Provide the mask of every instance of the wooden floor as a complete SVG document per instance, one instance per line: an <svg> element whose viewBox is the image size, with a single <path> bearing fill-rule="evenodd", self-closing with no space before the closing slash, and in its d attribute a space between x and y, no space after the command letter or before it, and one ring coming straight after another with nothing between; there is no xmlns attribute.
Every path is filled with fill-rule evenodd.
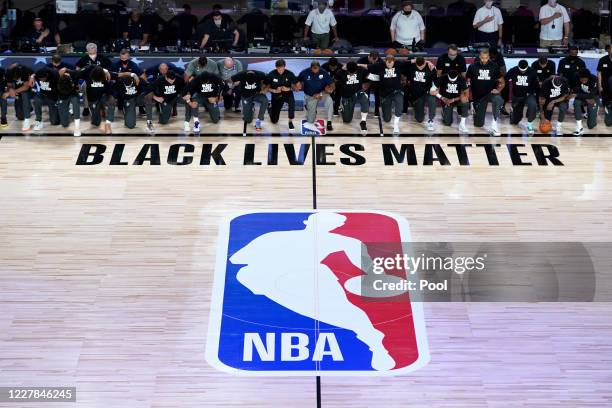
<svg viewBox="0 0 612 408"><path fill-rule="evenodd" d="M4 136L0 141L0 386L77 386L78 408L214 407L315 407L315 378L239 378L210 368L204 358L219 219L234 211L313 208L313 172L312 165L242 166L244 146L247 142L263 148L279 138L210 137L186 140L192 143L227 143L226 166L74 166L82 143L124 143L131 158L144 143L159 143L163 152L177 137L30 137ZM322 407L612 407L612 303L595 303L428 303L424 308L432 362L424 368L405 376L382 378L322 378ZM370 209L396 212L409 220L414 241L612 241L612 138L550 139L541 137L533 142L557 144L565 166L512 166L507 157L500 160L500 166L489 166L482 155L475 156L470 166L384 166L381 154L370 154L364 166L316 166L316 200L319 209ZM426 143L453 143L457 138L325 138L326 143L362 143L368 151L380 151L380 143L414 143L418 151ZM468 143L532 143L526 139L470 137ZM286 137L282 143L310 143L310 137ZM53 407L71 407L76 405L57 403Z"/></svg>
<svg viewBox="0 0 612 408"><path fill-rule="evenodd" d="M216 124L211 123L207 114L202 110L200 114L203 134L242 134L244 129L242 114L231 111L226 112L222 107L221 112L221 120ZM295 130L289 130L287 112L283 111L277 124L271 124L268 114L265 115L264 128L259 134L294 134L299 135L299 126L301 119L305 119L304 111L297 111L294 119ZM155 135L183 133L184 113L183 107L179 106L177 115L166 125L156 124L158 114L154 113ZM112 126L114 134L138 134L147 135L145 116L138 116L136 128L130 130L124 126L122 113L117 112ZM403 115L400 124L401 132L407 134L433 134L426 130L426 123L417 123L414 119L413 110L409 109L408 114ZM335 117L333 121L334 130L332 134L360 134L359 121L360 113L357 107L353 122L344 124L341 117ZM63 134L72 134L73 129L72 125L65 129L60 126L51 126L48 121L47 111L43 111L43 117L45 128L39 132L29 131L26 135ZM501 117L499 121L499 129L502 134L511 134L516 135L525 134L526 118L521 122L520 126L510 125L508 117ZM456 114L452 126L444 126L441 122L441 112L439 107L434 121L435 127L434 134L458 134L458 124ZM612 134L612 127L606 127L603 118L603 109L599 109L598 124L594 129L587 129L585 119L583 122L585 135L600 134ZM81 121L81 129L84 135L98 135L103 134L103 126L95 127L89 123L89 117L83 117ZM380 135L380 122L373 114L372 106L367 121L368 135ZM466 123L471 134L487 134L492 114L488 113L484 127L478 128L473 126L472 116L469 117ZM563 131L565 135L570 135L575 129L576 124L572 109L566 115L563 125ZM9 127L1 132L21 134L21 121L10 120L13 115L9 113ZM382 122L382 130L384 134L392 134L392 122L386 123ZM247 134L255 134L254 121L247 128ZM540 120L536 119L535 124L536 132ZM35 119L32 115L32 126ZM12 107L8 110L12 112Z"/></svg>

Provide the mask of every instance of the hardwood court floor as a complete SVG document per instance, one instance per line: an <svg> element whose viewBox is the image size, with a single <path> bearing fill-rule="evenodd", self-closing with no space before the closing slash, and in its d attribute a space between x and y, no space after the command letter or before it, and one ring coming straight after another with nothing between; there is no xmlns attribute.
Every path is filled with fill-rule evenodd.
<svg viewBox="0 0 612 408"><path fill-rule="evenodd" d="M221 109L221 121L216 124L211 123L207 113L201 110L200 117L202 125L202 134L242 134L244 125L241 114ZM257 133L263 135L281 133L299 135L299 127L301 119L305 118L304 112L297 110L294 122L296 129L292 131L288 129L287 111L282 111L278 124L272 124L266 112L263 131ZM172 134L183 134L184 108L179 106L178 115L165 125L157 124L158 113L154 113L155 135ZM117 112L113 126L113 134L135 134L148 135L146 129L146 120L144 116L138 116L136 128L130 130L124 126L122 113ZM413 111L410 107L408 114L403 115L400 124L401 132L407 134L428 134L425 123L417 123L414 119ZM333 119L334 130L331 134L360 134L359 121L360 116L359 109L355 109L354 121L346 125L339 116ZM26 135L61 134L72 134L72 123L69 128L65 129L60 126L51 126L48 122L48 117L46 110L42 112L45 122L43 131L38 132L30 131ZM510 134L519 135L525 133L526 119L521 122L521 127L510 125L508 117L501 117L499 123L499 129L502 134ZM441 112L438 107L435 119L435 134L458 134L458 124L456 114L452 126L448 127L441 124ZM593 129L586 129L586 119L583 123L585 135L598 134L612 134L612 127L606 127L603 118L603 109L600 109L597 126ZM89 117L83 117L81 121L81 128L83 135L98 135L103 134L103 128L91 125ZM9 128L0 131L0 135L4 133L21 134L21 122L14 120L13 107L9 108ZM485 126L481 128L474 127L471 115L466 122L470 134L488 134L491 114L487 113ZM373 116L373 105L367 120L368 135L380 135L379 119ZM563 127L564 135L570 135L575 129L575 123L573 111L569 111L566 116ZM383 134L392 134L392 123L383 123ZM255 133L254 122L247 127L247 134ZM539 120L534 121L536 128L536 133ZM32 115L32 126L34 120Z"/></svg>
<svg viewBox="0 0 612 408"><path fill-rule="evenodd" d="M315 407L315 378L235 377L212 369L204 359L219 219L231 212L264 209L311 209L313 204L313 167L308 159L304 165L243 166L244 144L255 144L257 160L265 161L268 143L311 143L311 137L270 138L214 137L207 138L3 137L0 141L0 386L77 386L78 408L215 407ZM414 241L610 241L612 228L612 138L533 139L533 143L555 143L565 166L512 166L508 157L500 154L500 166L488 166L485 155L474 155L469 166L437 166L383 165L381 143L413 143L420 153L425 143L532 143L518 138L323 138L316 142L333 144L334 157L338 162L340 143L363 144L369 160L362 166L316 165L316 202L319 209L366 209L392 211L408 219ZM612 305L608 303L432 303L424 305L431 358L429 365L409 375L383 378L322 378L322 407L608 407L612 405ZM159 143L161 152L174 143L226 143L225 166L113 165L74 166L82 143L124 144L130 162L144 143ZM55 403L56 407L72 407L76 404Z"/></svg>

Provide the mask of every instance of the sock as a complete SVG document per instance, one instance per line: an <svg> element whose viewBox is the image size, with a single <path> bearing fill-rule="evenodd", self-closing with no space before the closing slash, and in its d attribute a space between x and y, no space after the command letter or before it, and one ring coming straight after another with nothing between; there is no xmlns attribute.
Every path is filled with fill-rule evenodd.
<svg viewBox="0 0 612 408"><path fill-rule="evenodd" d="M400 122L401 117L398 116L394 116L394 127L397 127L399 124L399 120Z"/></svg>
<svg viewBox="0 0 612 408"><path fill-rule="evenodd" d="M495 127L496 125L497 127L497 120L493 118L491 122L491 126Z"/></svg>
<svg viewBox="0 0 612 408"><path fill-rule="evenodd" d="M153 123L152 122L152 120L147 120L147 124Z"/></svg>
<svg viewBox="0 0 612 408"><path fill-rule="evenodd" d="M365 113L361 113L361 121L366 121L367 115L369 114Z"/></svg>
<svg viewBox="0 0 612 408"><path fill-rule="evenodd" d="M75 129L78 129L80 126L80 119L75 119L74 121Z"/></svg>
<svg viewBox="0 0 612 408"><path fill-rule="evenodd" d="M461 117L460 120L460 124L464 126L465 126L466 120L466 118L465 117Z"/></svg>
<svg viewBox="0 0 612 408"><path fill-rule="evenodd" d="M578 120L576 121L577 125L577 128L582 128L582 120Z"/></svg>

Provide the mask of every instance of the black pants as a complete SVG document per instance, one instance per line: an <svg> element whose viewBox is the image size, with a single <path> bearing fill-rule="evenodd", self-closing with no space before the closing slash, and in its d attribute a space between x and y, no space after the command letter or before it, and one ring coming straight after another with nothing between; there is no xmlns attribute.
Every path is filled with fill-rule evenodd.
<svg viewBox="0 0 612 408"><path fill-rule="evenodd" d="M69 127L70 121L70 106L72 106L73 114L75 120L80 118L80 101L78 95L73 95L66 99L60 99L58 102L58 113L61 125L65 128Z"/></svg>
<svg viewBox="0 0 612 408"><path fill-rule="evenodd" d="M433 120L435 116L436 110L436 106L435 97L428 94L426 94L410 102L414 109L415 120L419 123L423 123L425 116L425 106L429 107L428 108L428 119Z"/></svg>
<svg viewBox="0 0 612 408"><path fill-rule="evenodd" d="M404 101L403 91L396 90L391 93L381 98L382 115L384 122L390 122L394 112L395 116L401 117L403 108L403 99Z"/></svg>
<svg viewBox="0 0 612 408"><path fill-rule="evenodd" d="M374 94L375 108L375 114L379 114L380 112L381 100L379 89L379 85L375 82L370 82L369 95Z"/></svg>
<svg viewBox="0 0 612 408"><path fill-rule="evenodd" d="M33 101L36 121L42 121L42 109L44 105L47 105L49 110L49 122L54 126L59 124L60 120L58 110L58 101L51 99L46 96L40 94L34 95Z"/></svg>
<svg viewBox="0 0 612 408"><path fill-rule="evenodd" d="M161 103L159 103L159 124L167 124L170 120L174 107L177 103L180 97L176 96L175 97ZM153 121L153 106L155 106L156 102L153 98L154 93L150 92L144 96L144 103L146 111L146 117L148 121ZM190 109L188 106L186 109Z"/></svg>
<svg viewBox="0 0 612 408"><path fill-rule="evenodd" d="M596 101L592 104L588 104L586 99L575 98L574 103L574 111L576 120L582 120L582 111L583 105L587 110L587 125L588 129L592 129L596 126L597 122L597 118L598 106Z"/></svg>
<svg viewBox="0 0 612 408"><path fill-rule="evenodd" d="M360 105L361 113L368 113L369 109L369 96L365 91L360 91L355 94L348 97L343 97L341 102L342 104L342 117L344 123L350 123L353 119L354 115L354 111L356 104Z"/></svg>
<svg viewBox="0 0 612 408"><path fill-rule="evenodd" d="M547 120L552 120L553 112L555 107L559 108L558 109L558 122L563 122L565 117L565 115L568 109L568 101L564 101L559 103L554 104L553 108L550 110L546 109L549 102L545 102L544 105L544 115Z"/></svg>
<svg viewBox="0 0 612 408"><path fill-rule="evenodd" d="M513 96L512 103L512 115L511 113L510 123L514 125L518 124L522 119L524 115L524 109L527 105L527 120L532 123L536 116L537 106L536 95L528 95L521 97L517 96Z"/></svg>
<svg viewBox="0 0 612 408"><path fill-rule="evenodd" d="M110 122L114 122L114 116L116 105L116 99L111 95L104 95L97 101L88 101L91 114L91 124L95 126L100 126L102 119L102 112L106 112L106 119Z"/></svg>
<svg viewBox="0 0 612 408"><path fill-rule="evenodd" d="M7 103L7 99L3 98L0 98L0 104L1 118L6 119L7 115L8 107Z"/></svg>
<svg viewBox="0 0 612 408"><path fill-rule="evenodd" d="M253 119L253 112L255 108L255 103L259 103L258 118L263 121L264 119L268 104L267 96L261 93L257 93L252 96L247 98L243 97L242 100L243 120L247 123L251 123Z"/></svg>
<svg viewBox="0 0 612 408"><path fill-rule="evenodd" d="M331 97L333 101L333 114L337 116L339 112L339 108L341 104L341 95L340 90L337 85L336 88L334 92L330 94Z"/></svg>
<svg viewBox="0 0 612 408"><path fill-rule="evenodd" d="M443 104L442 109L442 120L443 124L447 126L451 126L453 121L453 112L456 106L459 115L463 118L467 118L469 111L469 104L467 103L455 102L455 103L448 105Z"/></svg>
<svg viewBox="0 0 612 408"><path fill-rule="evenodd" d="M15 111L17 119L20 120L28 119L31 117L32 107L31 101L33 96L32 90L28 90L21 93L16 96L14 103Z"/></svg>
<svg viewBox="0 0 612 408"><path fill-rule="evenodd" d="M292 91L288 91L286 92L276 93L272 93L271 101L271 105L269 111L270 119L272 123L278 123L280 115L281 110L285 103L287 103L288 109L288 116L289 120L295 119L295 102L294 95Z"/></svg>
<svg viewBox="0 0 612 408"><path fill-rule="evenodd" d="M503 103L502 97L498 94L493 94L491 93L486 95L478 100L473 102L474 106L474 116L473 118L474 126L479 127L484 126L486 110L489 102L491 103L492 107L492 112L494 120L497 120L499 117L501 107Z"/></svg>
<svg viewBox="0 0 612 408"><path fill-rule="evenodd" d="M145 105L144 100L144 95L141 94L135 97L127 99L124 99L123 104L122 110L124 115L124 123L125 127L131 129L135 128L137 115L136 108Z"/></svg>
<svg viewBox="0 0 612 408"><path fill-rule="evenodd" d="M241 92L239 87L230 88L227 84L225 84L222 92L222 96L225 109L237 108L240 106Z"/></svg>
<svg viewBox="0 0 612 408"><path fill-rule="evenodd" d="M499 32L497 31L490 33L486 33L482 31L478 30L476 30L475 38L475 42L478 43L482 43L486 42L490 44L491 47L496 47L499 39Z"/></svg>

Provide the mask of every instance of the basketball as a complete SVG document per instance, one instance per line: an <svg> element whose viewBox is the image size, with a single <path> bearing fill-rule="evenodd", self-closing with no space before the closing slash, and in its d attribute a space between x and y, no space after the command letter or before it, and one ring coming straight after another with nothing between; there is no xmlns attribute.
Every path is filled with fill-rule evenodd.
<svg viewBox="0 0 612 408"><path fill-rule="evenodd" d="M385 55L395 55L397 54L397 50L394 48L388 48L386 51Z"/></svg>
<svg viewBox="0 0 612 408"><path fill-rule="evenodd" d="M327 55L333 55L334 53L334 51L330 49L324 49L322 52L322 54Z"/></svg>
<svg viewBox="0 0 612 408"><path fill-rule="evenodd" d="M317 48L318 49L314 49L312 52L313 55L321 55L322 52L321 49Z"/></svg>
<svg viewBox="0 0 612 408"><path fill-rule="evenodd" d="M551 132L552 128L551 122L550 121L545 119L540 122L540 127L539 125L540 132L546 134Z"/></svg>
<svg viewBox="0 0 612 408"><path fill-rule="evenodd" d="M399 54L402 55L406 55L410 54L410 51L406 48L402 48L399 50Z"/></svg>

